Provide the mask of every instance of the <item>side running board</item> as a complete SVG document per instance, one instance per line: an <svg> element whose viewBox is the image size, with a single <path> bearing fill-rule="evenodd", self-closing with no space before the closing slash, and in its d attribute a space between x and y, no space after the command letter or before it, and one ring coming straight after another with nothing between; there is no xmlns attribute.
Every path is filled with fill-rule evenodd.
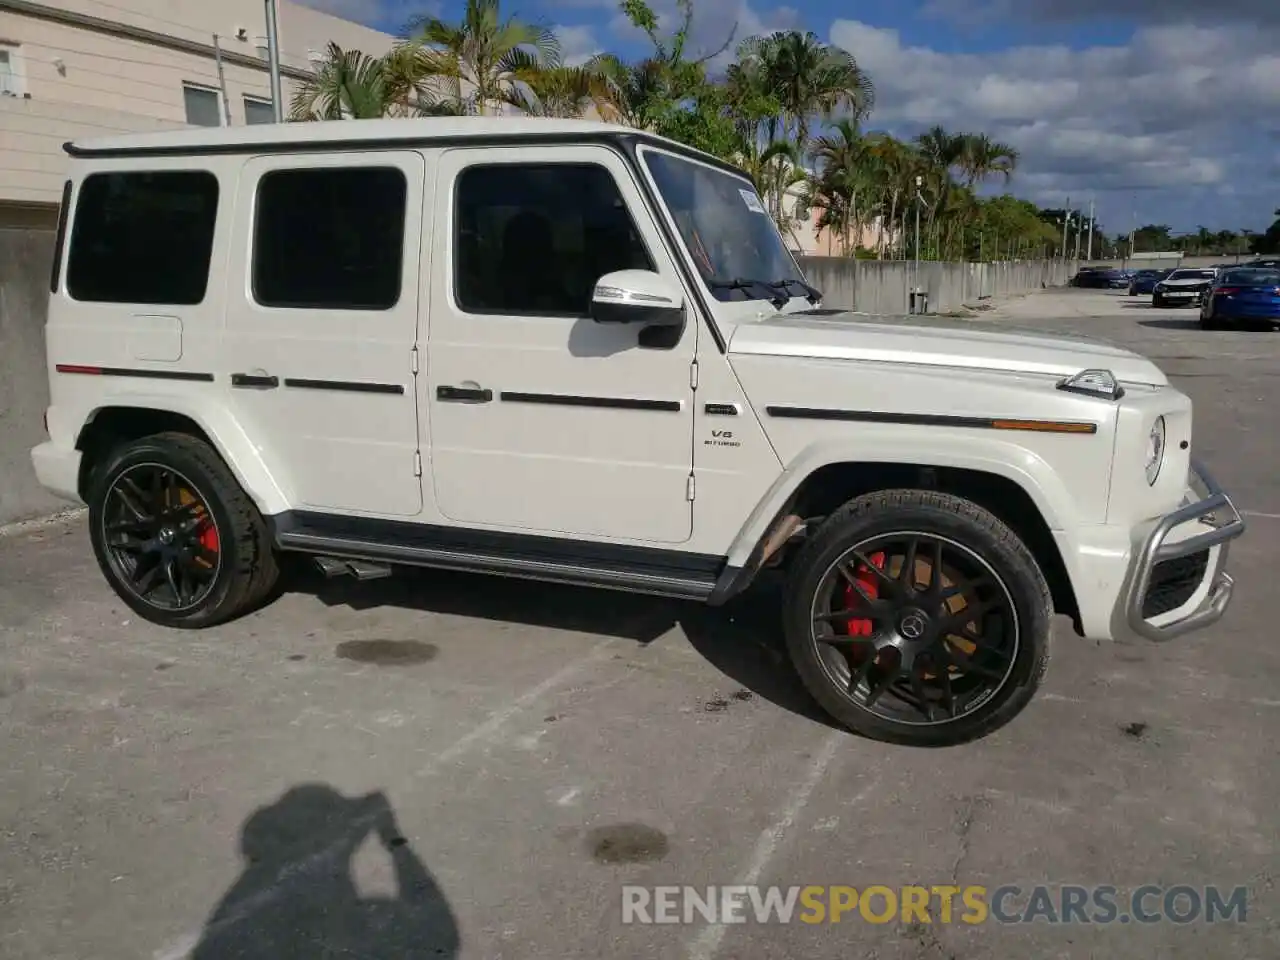
<svg viewBox="0 0 1280 960"><path fill-rule="evenodd" d="M319 567L329 576L351 574L363 579L390 574L392 565L429 567L620 590L703 602L711 597L725 570L724 558L630 547L608 549L607 545L533 536L505 535L409 523L312 514L289 513L273 518L276 544L282 549L316 555Z"/></svg>

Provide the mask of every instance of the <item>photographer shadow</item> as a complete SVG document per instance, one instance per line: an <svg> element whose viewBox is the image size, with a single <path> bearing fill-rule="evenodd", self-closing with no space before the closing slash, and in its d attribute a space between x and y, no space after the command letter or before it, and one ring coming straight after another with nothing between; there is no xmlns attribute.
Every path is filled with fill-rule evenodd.
<svg viewBox="0 0 1280 960"><path fill-rule="evenodd" d="M460 939L455 917L440 888L399 831L389 803L381 792L362 797L347 797L325 784L305 784L290 789L278 801L255 812L244 824L240 849L247 862L244 870L210 916L190 960L326 960L359 956L368 960L436 960L458 956ZM391 897L361 896L352 873L352 859L371 834L377 837L392 865L398 893Z"/></svg>

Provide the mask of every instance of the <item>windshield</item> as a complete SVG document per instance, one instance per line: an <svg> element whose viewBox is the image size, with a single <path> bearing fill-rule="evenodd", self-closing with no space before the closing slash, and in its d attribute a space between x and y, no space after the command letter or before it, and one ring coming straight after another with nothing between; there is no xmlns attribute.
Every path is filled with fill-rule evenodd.
<svg viewBox="0 0 1280 960"><path fill-rule="evenodd" d="M779 294L767 284L786 289L786 282L804 283L796 263L787 250L773 220L748 180L691 160L651 150L643 150L644 161L675 222L685 246L714 295L720 300L769 299ZM801 295L798 287L785 293Z"/></svg>
<svg viewBox="0 0 1280 960"><path fill-rule="evenodd" d="M1216 275L1215 271L1209 270L1176 270L1167 278L1171 280L1194 279L1213 279Z"/></svg>

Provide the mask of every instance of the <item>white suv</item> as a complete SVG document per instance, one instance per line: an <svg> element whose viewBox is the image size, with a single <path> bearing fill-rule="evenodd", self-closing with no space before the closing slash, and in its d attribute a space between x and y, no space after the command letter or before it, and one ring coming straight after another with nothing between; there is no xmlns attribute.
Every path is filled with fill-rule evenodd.
<svg viewBox="0 0 1280 960"><path fill-rule="evenodd" d="M1081 636L1165 638L1217 620L1230 600L1226 546L1244 527L1228 498L1190 461L1191 405L1147 359L1111 346L975 324L885 320L822 308L748 178L715 159L643 132L582 121L468 118L294 124L148 134L73 144L48 313L49 440L32 452L43 485L88 503L93 545L106 580L140 616L179 628L221 623L263 601L277 579L280 552L312 554L326 572L376 577L399 565L442 567L629 590L720 604L746 589L764 567L783 567L787 584L780 622L796 669L818 701L843 724L872 737L923 745L961 742L996 728L1027 704L1045 671L1052 613L1068 614Z"/></svg>

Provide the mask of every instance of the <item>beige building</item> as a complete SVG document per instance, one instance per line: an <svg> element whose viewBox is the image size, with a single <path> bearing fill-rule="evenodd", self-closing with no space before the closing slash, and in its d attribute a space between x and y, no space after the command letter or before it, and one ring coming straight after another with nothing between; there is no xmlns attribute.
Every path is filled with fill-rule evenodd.
<svg viewBox="0 0 1280 960"><path fill-rule="evenodd" d="M268 67L264 0L0 0L0 226L54 223L66 158L61 145L72 139L173 127L271 122L273 116ZM285 0L279 0L279 30L285 113L298 80L304 78L330 41L377 56L389 50L393 37Z"/></svg>

